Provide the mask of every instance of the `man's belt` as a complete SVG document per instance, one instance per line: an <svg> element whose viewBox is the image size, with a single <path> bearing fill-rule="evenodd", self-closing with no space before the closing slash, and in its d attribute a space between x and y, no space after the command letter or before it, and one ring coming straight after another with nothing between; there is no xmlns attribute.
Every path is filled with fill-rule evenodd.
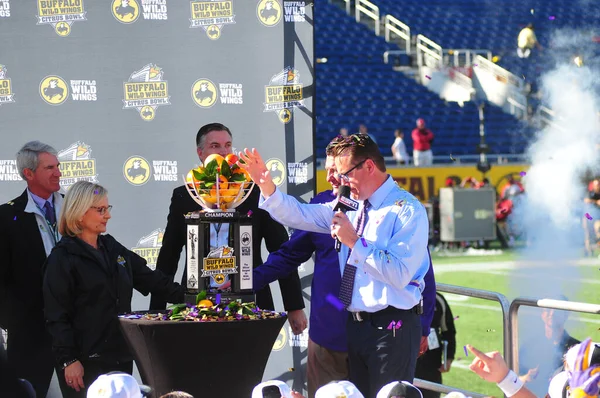
<svg viewBox="0 0 600 398"><path fill-rule="evenodd" d="M398 313L402 313L406 312L410 313L421 314L422 312L422 304L420 303L409 309L399 309L392 306L389 306L384 309L380 310L376 312L367 312L363 311L355 312L350 312L353 321L358 322L362 322L371 319L380 315L384 315Z"/></svg>

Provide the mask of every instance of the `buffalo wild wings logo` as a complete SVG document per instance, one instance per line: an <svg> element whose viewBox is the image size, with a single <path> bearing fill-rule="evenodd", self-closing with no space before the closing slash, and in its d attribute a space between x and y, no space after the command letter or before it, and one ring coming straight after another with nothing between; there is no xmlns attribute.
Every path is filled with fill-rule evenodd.
<svg viewBox="0 0 600 398"><path fill-rule="evenodd" d="M197 80L196 80L192 86L192 99L196 105L202 108L209 108L213 106L217 101L218 95L217 90L215 84L211 80L202 78Z"/></svg>
<svg viewBox="0 0 600 398"><path fill-rule="evenodd" d="M44 78L40 83L39 89L42 99L47 103L51 105L60 105L64 103L67 99L69 95L69 91L68 86L65 80L58 76L54 75L49 75Z"/></svg>
<svg viewBox="0 0 600 398"><path fill-rule="evenodd" d="M268 27L276 26L280 22L282 15L282 9L279 1L275 0L260 0L257 5L257 17L260 22L264 25Z"/></svg>
<svg viewBox="0 0 600 398"><path fill-rule="evenodd" d="M97 101L97 89L95 80L70 80L71 90L71 96L72 100L77 101Z"/></svg>
<svg viewBox="0 0 600 398"><path fill-rule="evenodd" d="M302 184L308 182L308 163L288 163L288 179L291 184Z"/></svg>
<svg viewBox="0 0 600 398"><path fill-rule="evenodd" d="M273 76L267 86L265 86L265 95L264 112L276 112L280 121L285 124L289 123L292 119L292 112L293 108L304 106L303 89L298 71L291 67L287 67L279 73Z"/></svg>
<svg viewBox="0 0 600 398"><path fill-rule="evenodd" d="M220 83L216 84L209 79L201 78L194 82L191 89L191 95L193 100L196 105L202 108L209 108L218 102L224 105L239 105L243 104L243 85L240 83Z"/></svg>
<svg viewBox="0 0 600 398"><path fill-rule="evenodd" d="M0 0L0 18L7 18L11 16L10 9L10 0Z"/></svg>
<svg viewBox="0 0 600 398"><path fill-rule="evenodd" d="M235 24L235 16L233 8L233 1L228 1L212 0L210 1L191 1L190 4L191 9L190 28L198 28L200 27L204 29L209 39L214 40L219 39L224 25Z"/></svg>
<svg viewBox="0 0 600 398"><path fill-rule="evenodd" d="M270 158L272 159L267 160L266 165L267 169L268 169L273 182L277 186L282 185L285 181L286 173L285 168L283 163L280 159L274 158Z"/></svg>
<svg viewBox="0 0 600 398"><path fill-rule="evenodd" d="M140 156L132 156L126 160L123 167L123 171L125 179L132 185L144 185L150 178L151 170L148 161L144 158Z"/></svg>
<svg viewBox="0 0 600 398"><path fill-rule="evenodd" d="M0 160L0 181L21 181L22 179L19 174L16 162L16 160Z"/></svg>
<svg viewBox="0 0 600 398"><path fill-rule="evenodd" d="M153 270L156 268L157 260L162 244L164 234L164 230L159 228L154 230L148 235L144 236L138 240L137 244L131 250L145 259L149 268Z"/></svg>
<svg viewBox="0 0 600 398"><path fill-rule="evenodd" d="M126 24L134 23L139 18L140 12L140 7L137 0L113 0L111 6L111 10L114 17L120 22Z"/></svg>
<svg viewBox="0 0 600 398"><path fill-rule="evenodd" d="M11 78L10 80L7 76L7 69L5 65L0 64L0 106L3 104L11 103L15 102L14 97L14 93L12 90Z"/></svg>
<svg viewBox="0 0 600 398"><path fill-rule="evenodd" d="M305 16L306 12L306 5L305 1L283 1L284 17L284 21L293 23L296 22L305 22L306 20Z"/></svg>
<svg viewBox="0 0 600 398"><path fill-rule="evenodd" d="M148 64L130 75L129 81L124 83L124 105L123 109L129 109L133 108L137 109L143 120L150 121L154 119L157 107L164 105L170 105L170 97L168 91L168 82L163 79L163 70L155 64Z"/></svg>
<svg viewBox="0 0 600 398"><path fill-rule="evenodd" d="M285 347L287 342L287 335L285 327L286 326L282 327L276 340L273 345L272 350L273 351L279 351Z"/></svg>
<svg viewBox="0 0 600 398"><path fill-rule="evenodd" d="M91 157L91 147L83 142L78 141L67 148L58 152L58 159L60 162L60 168L62 175L60 182L61 187L67 189L77 181L86 181L94 183L98 183L96 168L96 160Z"/></svg>
<svg viewBox="0 0 600 398"><path fill-rule="evenodd" d="M42 25L47 24L52 25L55 31L59 36L64 37L69 36L73 22L78 21L83 21L87 20L85 16L86 12L84 8L84 0L37 0L38 15L37 16L38 20L37 25Z"/></svg>

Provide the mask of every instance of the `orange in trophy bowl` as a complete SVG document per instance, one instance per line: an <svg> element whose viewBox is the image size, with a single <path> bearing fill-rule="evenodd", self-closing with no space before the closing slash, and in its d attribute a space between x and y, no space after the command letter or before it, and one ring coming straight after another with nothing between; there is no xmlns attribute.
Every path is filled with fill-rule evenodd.
<svg viewBox="0 0 600 398"><path fill-rule="evenodd" d="M254 184L248 172L237 165L238 157L233 154L229 154L225 158L217 154L212 154L206 158L204 165L189 171L186 177L186 187L192 198L206 210L224 210L233 209L238 206L249 196Z"/></svg>

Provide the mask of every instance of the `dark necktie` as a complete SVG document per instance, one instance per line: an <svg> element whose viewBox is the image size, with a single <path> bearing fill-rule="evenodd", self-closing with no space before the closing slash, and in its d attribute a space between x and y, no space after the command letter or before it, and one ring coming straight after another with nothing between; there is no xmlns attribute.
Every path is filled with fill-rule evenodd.
<svg viewBox="0 0 600 398"><path fill-rule="evenodd" d="M341 283L339 294L339 298L346 308L350 305L352 297L355 277L357 269L354 265L346 263L343 273ZM370 206L369 200L364 200L363 208L359 216L356 231L358 236L361 237L365 227L368 217L367 211ZM351 251L350 249L348 256L349 259Z"/></svg>
<svg viewBox="0 0 600 398"><path fill-rule="evenodd" d="M56 218L55 213L53 208L47 200L44 205L44 209L45 217L49 224L53 226L56 224Z"/></svg>

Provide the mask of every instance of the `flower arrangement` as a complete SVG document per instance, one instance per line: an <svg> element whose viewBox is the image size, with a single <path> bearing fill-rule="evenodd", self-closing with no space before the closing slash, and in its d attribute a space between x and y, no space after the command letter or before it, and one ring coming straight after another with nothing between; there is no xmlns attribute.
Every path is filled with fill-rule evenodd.
<svg viewBox="0 0 600 398"><path fill-rule="evenodd" d="M189 304L177 304L169 307L165 313L128 314L120 316L129 319L136 319L162 321L181 321L204 322L224 322L267 319L285 317L287 314L272 311L259 309L254 302L241 302L241 300L227 302L220 302L220 295L216 296L216 304L206 298L206 291L202 291L197 296L196 305Z"/></svg>

